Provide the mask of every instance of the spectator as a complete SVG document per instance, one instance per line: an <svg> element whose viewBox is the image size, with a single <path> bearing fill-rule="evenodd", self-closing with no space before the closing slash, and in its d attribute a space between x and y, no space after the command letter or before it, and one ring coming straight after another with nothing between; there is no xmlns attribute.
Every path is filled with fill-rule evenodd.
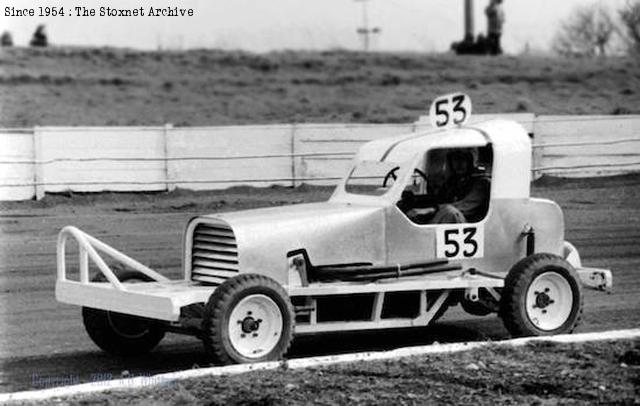
<svg viewBox="0 0 640 406"><path fill-rule="evenodd" d="M492 55L497 55L502 54L501 42L501 38L505 17L502 5L502 0L490 0L490 3L485 10L488 22L487 36L488 52Z"/></svg>
<svg viewBox="0 0 640 406"><path fill-rule="evenodd" d="M47 47L48 45L48 40L44 25L39 25L34 33L32 38L30 44L33 47Z"/></svg>
<svg viewBox="0 0 640 406"><path fill-rule="evenodd" d="M4 31L0 37L0 46L5 47L11 47L14 45L13 42L13 38L10 32L8 31Z"/></svg>

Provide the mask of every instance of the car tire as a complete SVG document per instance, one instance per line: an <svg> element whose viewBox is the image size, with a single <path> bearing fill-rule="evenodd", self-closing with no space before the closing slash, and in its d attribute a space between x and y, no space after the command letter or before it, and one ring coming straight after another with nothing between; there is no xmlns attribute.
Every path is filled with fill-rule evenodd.
<svg viewBox="0 0 640 406"><path fill-rule="evenodd" d="M106 352L120 356L133 356L148 353L161 341L165 334L165 330L159 322L151 319L99 309L87 307L82 307L82 317L85 328L89 336L96 345ZM121 282L149 282L154 280L141 273L132 271L126 271L117 276ZM106 280L102 274L91 280L94 282L101 282Z"/></svg>
<svg viewBox="0 0 640 406"><path fill-rule="evenodd" d="M214 291L205 307L202 325L203 334L202 338L205 349L215 362L221 364L247 363L279 360L285 355L290 346L293 336L295 324L294 309L286 291L274 280L265 276L256 274L241 274L224 282Z"/></svg>
<svg viewBox="0 0 640 406"><path fill-rule="evenodd" d="M513 266L506 277L500 305L500 316L506 328L513 337L531 336L541 336L571 333L578 325L582 316L583 302L582 288L577 274L573 266L558 256L544 253L540 253L526 257Z"/></svg>

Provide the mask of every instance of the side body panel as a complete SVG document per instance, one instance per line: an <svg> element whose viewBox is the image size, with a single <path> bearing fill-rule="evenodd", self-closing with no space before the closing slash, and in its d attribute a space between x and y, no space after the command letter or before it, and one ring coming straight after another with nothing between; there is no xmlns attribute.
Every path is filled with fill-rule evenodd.
<svg viewBox="0 0 640 406"><path fill-rule="evenodd" d="M506 273L518 261L526 256L526 239L523 232L529 224L533 227L535 234L535 251L562 255L564 222L560 208L551 201L539 199L493 199L487 218L475 225L482 225L484 232L484 254L482 258L477 258L456 260L465 268L473 267L483 271L498 273ZM389 264L432 260L437 257L436 234L440 230L459 226L454 224L448 225L418 225L411 222L401 211L391 206L387 211L387 255Z"/></svg>
<svg viewBox="0 0 640 406"><path fill-rule="evenodd" d="M535 235L535 252L543 252L555 254L564 257L564 250L565 230L564 217L561 209L558 204L550 200L537 198L532 198L528 200L527 208L527 212L530 225L533 227Z"/></svg>

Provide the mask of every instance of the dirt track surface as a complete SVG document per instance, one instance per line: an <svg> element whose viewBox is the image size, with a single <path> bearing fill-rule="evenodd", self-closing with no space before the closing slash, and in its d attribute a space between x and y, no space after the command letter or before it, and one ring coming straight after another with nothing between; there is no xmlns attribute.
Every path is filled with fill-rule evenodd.
<svg viewBox="0 0 640 406"><path fill-rule="evenodd" d="M240 188L222 192L154 194L117 194L50 196L39 202L0 203L0 392L37 389L49 386L115 378L123 375L144 375L208 365L199 341L190 337L168 336L152 354L135 358L121 359L101 353L88 338L81 323L79 308L57 303L54 297L56 235L62 226L72 224L101 239L146 264L170 276L178 276L180 272L182 231L185 223L191 216L211 212L323 200L330 194L330 189L302 188L294 190L281 188L258 189ZM580 332L640 327L640 203L640 175L623 177L585 180L544 180L534 187L533 195L554 199L564 207L568 240L577 246L586 265L612 268L614 274L614 293L610 295L586 290L584 319ZM458 309L452 309L441 321L428 328L400 331L316 336L296 341L289 355L294 357L390 348L439 342L506 338L507 334L497 317L469 317Z"/></svg>

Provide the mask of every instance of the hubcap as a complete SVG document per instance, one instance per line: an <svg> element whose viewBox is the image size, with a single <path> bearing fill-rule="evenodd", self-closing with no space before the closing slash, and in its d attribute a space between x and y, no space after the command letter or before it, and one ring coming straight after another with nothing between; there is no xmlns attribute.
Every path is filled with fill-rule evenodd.
<svg viewBox="0 0 640 406"><path fill-rule="evenodd" d="M535 307L539 308L540 309L544 309L551 304L555 302L548 296L547 292L537 292L537 291L533 293L536 295L536 300Z"/></svg>
<svg viewBox="0 0 640 406"><path fill-rule="evenodd" d="M238 322L242 324L242 331L245 333L251 333L258 330L261 320L256 320L251 317L247 317L243 320Z"/></svg>
<svg viewBox="0 0 640 406"><path fill-rule="evenodd" d="M556 272L546 272L541 274L533 280L528 290L526 300L526 309L528 318L539 330L550 331L560 328L567 321L570 316L573 305L573 295L571 287L566 278Z"/></svg>
<svg viewBox="0 0 640 406"><path fill-rule="evenodd" d="M256 359L264 356L273 350L277 345L284 327L283 318L278 306L270 297L260 294L247 296L238 302L231 313L228 326L230 343L237 352L244 357Z"/></svg>
<svg viewBox="0 0 640 406"><path fill-rule="evenodd" d="M149 322L143 319L130 315L107 311L107 319L112 329L120 336L130 339L134 339L141 338L149 332L150 328ZM145 282L141 279L136 278L132 278L125 281L128 283L140 283Z"/></svg>
<svg viewBox="0 0 640 406"><path fill-rule="evenodd" d="M149 332L149 323L142 319L130 315L111 312L107 311L107 317L109 324L114 331L119 335L126 338L133 339L140 338Z"/></svg>

